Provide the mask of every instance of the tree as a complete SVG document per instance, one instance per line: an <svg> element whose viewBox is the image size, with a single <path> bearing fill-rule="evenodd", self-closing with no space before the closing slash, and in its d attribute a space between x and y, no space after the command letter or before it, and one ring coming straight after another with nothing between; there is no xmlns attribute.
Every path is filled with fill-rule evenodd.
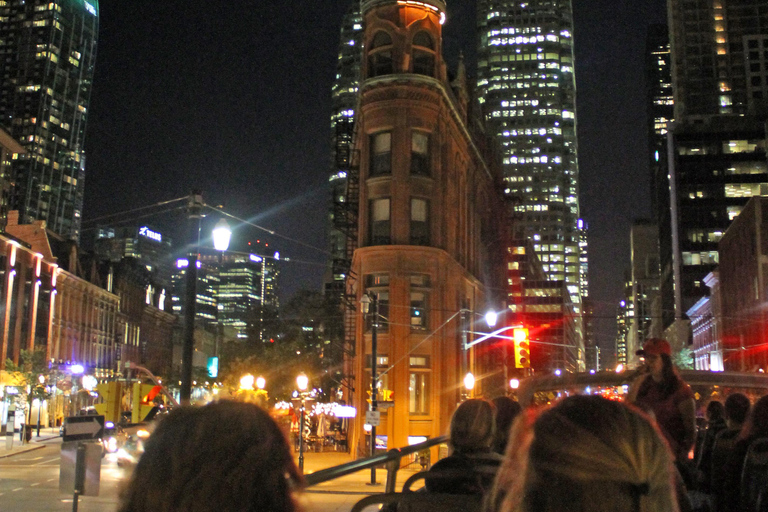
<svg viewBox="0 0 768 512"><path fill-rule="evenodd" d="M37 348L33 350L20 350L20 364L16 364L10 359L6 359L6 370L11 373L14 373L20 376L23 383L19 388L19 393L16 395L17 405L24 407L27 415L27 425L31 424L32 405L35 399L42 401L50 398L50 393L46 391L45 383L48 379L48 373L49 371L46 359L46 350ZM41 383L40 379L41 375L43 378Z"/></svg>

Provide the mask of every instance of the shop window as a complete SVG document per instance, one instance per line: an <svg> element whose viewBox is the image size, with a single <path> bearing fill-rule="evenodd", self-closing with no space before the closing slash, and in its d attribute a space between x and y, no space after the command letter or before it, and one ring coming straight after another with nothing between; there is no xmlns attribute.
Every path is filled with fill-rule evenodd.
<svg viewBox="0 0 768 512"><path fill-rule="evenodd" d="M391 243L391 239L390 202L389 198L376 199L371 201L370 215L371 223L370 229L372 245L386 245Z"/></svg>
<svg viewBox="0 0 768 512"><path fill-rule="evenodd" d="M429 214L429 205L427 199L411 198L411 205L410 232L410 243L413 245L430 245Z"/></svg>
<svg viewBox="0 0 768 512"><path fill-rule="evenodd" d="M374 176L391 174L391 132L382 132L374 134L370 138L370 176Z"/></svg>
<svg viewBox="0 0 768 512"><path fill-rule="evenodd" d="M431 173L430 165L429 142L429 135L426 133L414 131L411 138L411 165L410 172L414 175L429 176Z"/></svg>
<svg viewBox="0 0 768 512"><path fill-rule="evenodd" d="M375 35L371 43L368 55L368 77L371 78L384 75L393 74L393 68L392 45L392 39L390 35L383 31L379 31Z"/></svg>

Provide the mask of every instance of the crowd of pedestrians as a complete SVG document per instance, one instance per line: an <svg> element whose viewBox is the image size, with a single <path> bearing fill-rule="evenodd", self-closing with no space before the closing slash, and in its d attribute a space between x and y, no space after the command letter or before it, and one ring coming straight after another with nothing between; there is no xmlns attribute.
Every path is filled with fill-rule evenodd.
<svg viewBox="0 0 768 512"><path fill-rule="evenodd" d="M576 395L560 399L548 407L524 410L510 397L465 400L457 408L450 423L450 455L434 464L425 478L426 493L477 495L485 512L597 512L606 511L753 512L753 496L744 496L742 474L756 443L765 440L768 454L768 395L751 404L746 395L731 392L723 401L709 400L697 431L694 394L672 365L670 345L664 340L650 339L638 353L645 360L623 403L596 396ZM295 493L303 487L302 475L296 467L283 431L263 409L251 404L221 401L201 407L182 407L170 413L155 430L121 498L120 512L173 511L212 512L269 510L279 512L300 511Z"/></svg>

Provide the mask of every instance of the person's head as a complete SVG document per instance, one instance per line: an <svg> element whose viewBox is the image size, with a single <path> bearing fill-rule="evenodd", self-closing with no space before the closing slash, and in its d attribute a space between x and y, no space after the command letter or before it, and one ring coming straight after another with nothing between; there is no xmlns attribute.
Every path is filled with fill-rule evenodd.
<svg viewBox="0 0 768 512"><path fill-rule="evenodd" d="M740 436L741 438L756 437L768 437L768 394L758 400L751 409Z"/></svg>
<svg viewBox="0 0 768 512"><path fill-rule="evenodd" d="M650 338L645 343L642 349L638 350L636 354L643 357L649 369L650 373L656 381L660 381L668 379L673 373L673 367L671 357L671 346L666 340L658 338Z"/></svg>
<svg viewBox="0 0 768 512"><path fill-rule="evenodd" d="M508 396L500 396L493 399L492 402L496 410L495 422L496 426L495 434L492 447L495 452L503 454L507 444L510 429L514 420L522 410L520 404Z"/></svg>
<svg viewBox="0 0 768 512"><path fill-rule="evenodd" d="M505 459L497 475L491 500L491 509L504 512L586 512L631 511L646 512L662 510L676 512L678 508L674 490L671 454L661 435L644 414L630 405L596 396L571 396L538 414L530 412L520 416L513 426Z"/></svg>
<svg viewBox="0 0 768 512"><path fill-rule="evenodd" d="M711 422L720 421L724 419L725 412L724 414L725 409L722 403L716 400L713 400L708 403L705 414L707 421Z"/></svg>
<svg viewBox="0 0 768 512"><path fill-rule="evenodd" d="M468 399L460 404L452 416L450 427L450 443L454 451L460 453L469 453L487 451L490 447L495 432L494 413L493 406L489 401L482 399Z"/></svg>
<svg viewBox="0 0 768 512"><path fill-rule="evenodd" d="M292 496L292 488L303 484L303 480L294 462L284 434L267 413L256 405L229 401L220 401L201 407L182 407L174 410L160 422L146 444L145 449L121 498L120 512L245 512L267 510L279 512L295 512L298 508Z"/></svg>
<svg viewBox="0 0 768 512"><path fill-rule="evenodd" d="M724 415L729 429L740 428L746 420L751 405L749 400L743 393L731 393L726 399L724 406Z"/></svg>

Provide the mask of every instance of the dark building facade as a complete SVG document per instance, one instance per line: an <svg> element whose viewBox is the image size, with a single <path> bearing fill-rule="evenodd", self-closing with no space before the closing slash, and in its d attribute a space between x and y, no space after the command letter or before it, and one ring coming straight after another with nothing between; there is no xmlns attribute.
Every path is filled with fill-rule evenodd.
<svg viewBox="0 0 768 512"><path fill-rule="evenodd" d="M68 239L79 240L86 164L84 148L85 132L95 63L98 31L98 2L94 0L65 0L54 2L43 0L10 0L0 4L0 58L0 124L27 150L12 162L10 208L20 211L20 221L25 224L37 219L46 221L48 229Z"/></svg>
<svg viewBox="0 0 768 512"><path fill-rule="evenodd" d="M672 54L672 77L675 94L675 119L720 114L765 114L768 110L768 54L768 0L716 0L708 1L668 0L668 18L670 22L670 39Z"/></svg>
<svg viewBox="0 0 768 512"><path fill-rule="evenodd" d="M676 249L674 256L675 281L680 285L675 287L675 308L679 318L702 297L710 293L704 281L705 276L718 266L718 243L730 224L739 214L749 199L754 196L768 195L768 162L766 158L766 124L749 116L718 116L708 118L703 122L676 123L673 134L673 150L670 161L673 224L672 229L672 244Z"/></svg>
<svg viewBox="0 0 768 512"><path fill-rule="evenodd" d="M768 322L768 292L768 266L765 259L768 254L768 197L754 197L749 201L722 238L719 246L721 261L719 270L720 306L722 314L720 340L724 370L740 371L768 371L768 333L765 327Z"/></svg>
<svg viewBox="0 0 768 512"><path fill-rule="evenodd" d="M338 56L335 79L332 88L332 107L331 118L332 140L332 168L329 180L331 191L331 209L329 217L328 240L331 256L325 278L325 292L340 298L344 293L344 284L351 262L351 252L356 242L356 212L357 204L351 204L347 195L348 176L350 175L350 167L359 165L358 159L353 157L355 129L359 96L362 49L363 24L359 1L353 1L342 22Z"/></svg>
<svg viewBox="0 0 768 512"><path fill-rule="evenodd" d="M648 128L651 201L653 220L658 227L659 276L659 292L655 309L659 315L653 318L654 329L661 331L673 323L675 316L674 287L674 268L672 242L672 228L670 204L668 158L667 143L669 130L674 120L674 100L672 86L669 37L667 25L651 25L648 29L646 44L646 101Z"/></svg>
<svg viewBox="0 0 768 512"><path fill-rule="evenodd" d="M140 226L138 227L114 228L98 228L93 250L99 258L113 262L118 262L125 258L132 258L137 260L151 273L154 286L163 288L170 297L170 287L171 269L174 263L172 253L172 244L170 239L157 230L149 226Z"/></svg>

